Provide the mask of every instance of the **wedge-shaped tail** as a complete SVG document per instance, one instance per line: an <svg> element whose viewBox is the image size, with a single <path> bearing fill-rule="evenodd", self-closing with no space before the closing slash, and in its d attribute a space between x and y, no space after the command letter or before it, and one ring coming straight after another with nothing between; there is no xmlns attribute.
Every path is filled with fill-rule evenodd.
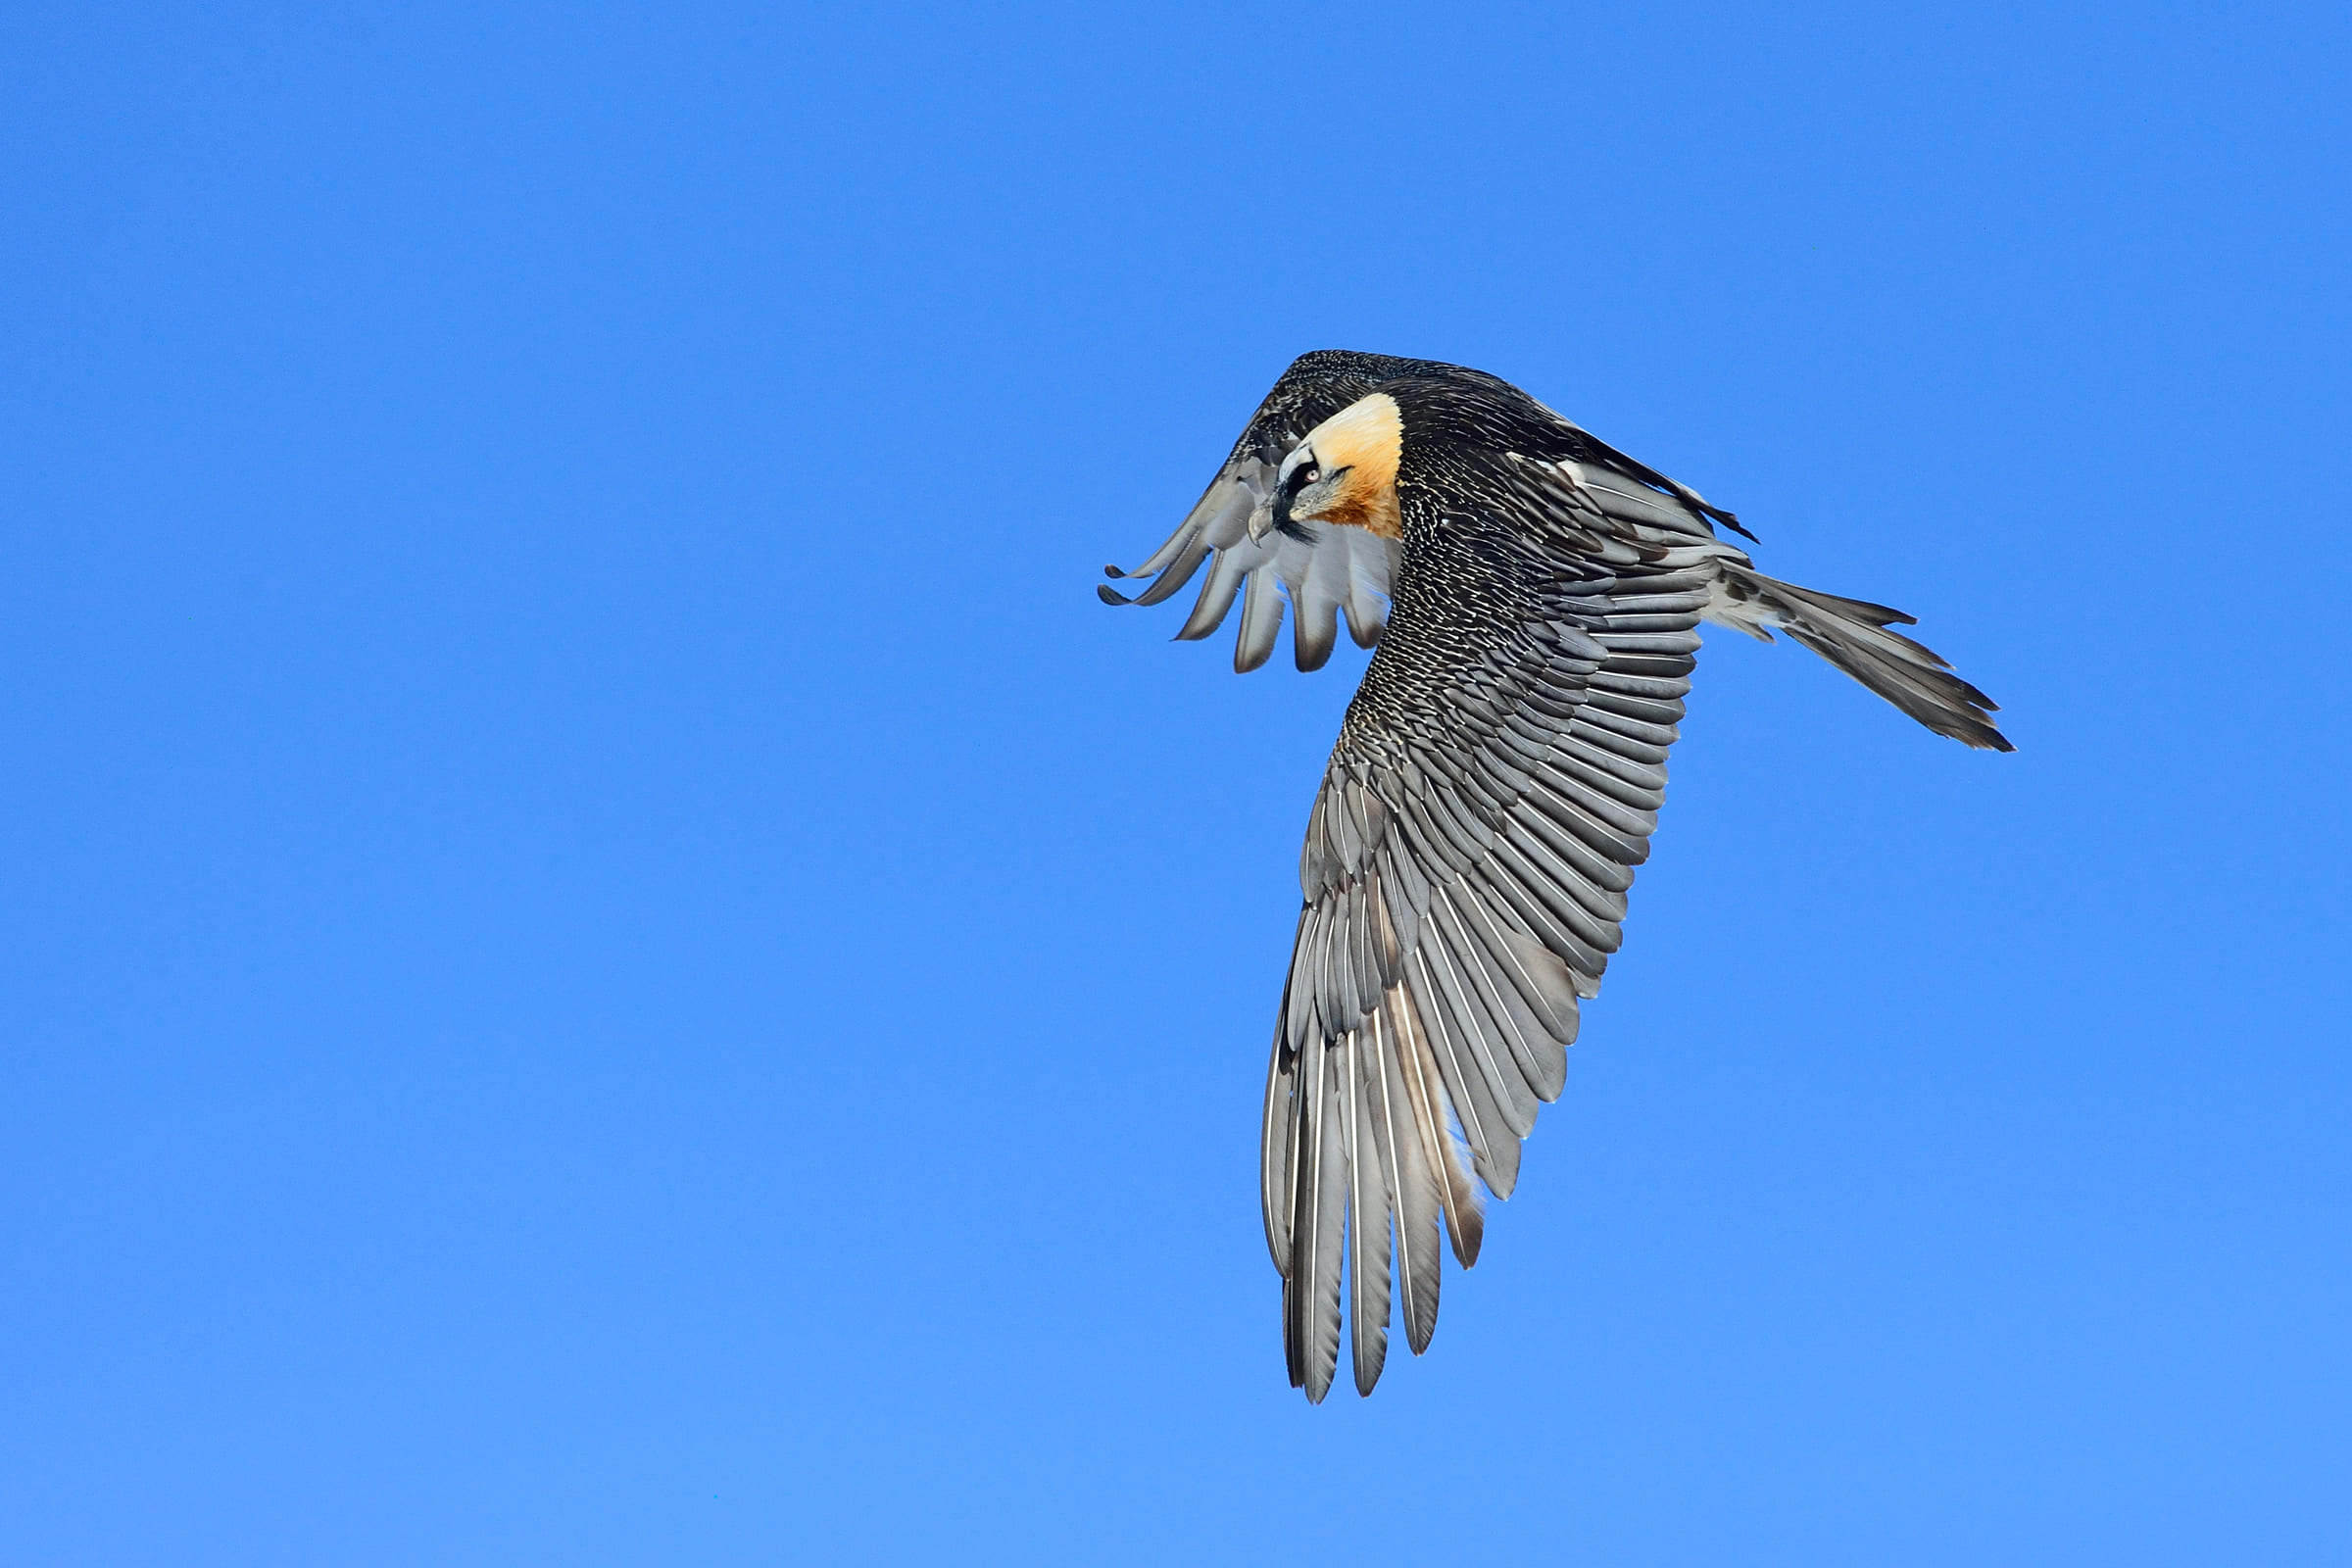
<svg viewBox="0 0 2352 1568"><path fill-rule="evenodd" d="M1824 593L1767 577L1746 566L1726 560L1705 617L1770 642L1772 629L1781 630L1932 730L1975 748L2010 753L2016 749L1988 719L1998 706L1972 684L1960 678L1942 659L1925 646L1886 627L1917 624L1914 616L1884 606Z"/></svg>

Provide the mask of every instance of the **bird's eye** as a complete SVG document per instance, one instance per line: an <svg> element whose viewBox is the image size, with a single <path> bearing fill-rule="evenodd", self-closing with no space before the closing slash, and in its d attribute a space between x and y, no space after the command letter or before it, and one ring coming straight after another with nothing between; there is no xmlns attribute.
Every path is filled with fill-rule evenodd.
<svg viewBox="0 0 2352 1568"><path fill-rule="evenodd" d="M1311 484L1317 482L1320 477L1319 469L1315 466L1310 465L1299 471L1299 479L1302 484Z"/></svg>

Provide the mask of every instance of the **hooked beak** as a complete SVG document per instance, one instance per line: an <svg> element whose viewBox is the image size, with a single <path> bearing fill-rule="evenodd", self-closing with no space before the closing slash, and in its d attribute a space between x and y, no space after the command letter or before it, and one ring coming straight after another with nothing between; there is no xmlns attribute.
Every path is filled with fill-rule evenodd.
<svg viewBox="0 0 2352 1568"><path fill-rule="evenodd" d="M1248 532L1253 543L1262 543L1268 534L1291 525L1290 498L1278 491L1276 495L1261 502L1253 509L1248 520Z"/></svg>
<svg viewBox="0 0 2352 1568"><path fill-rule="evenodd" d="M1295 537L1309 537L1293 516L1293 505L1300 490L1299 469L1313 465L1313 453L1303 445L1291 453L1279 469L1272 494L1253 510L1249 520L1249 529L1253 542L1262 543L1268 534L1278 532Z"/></svg>

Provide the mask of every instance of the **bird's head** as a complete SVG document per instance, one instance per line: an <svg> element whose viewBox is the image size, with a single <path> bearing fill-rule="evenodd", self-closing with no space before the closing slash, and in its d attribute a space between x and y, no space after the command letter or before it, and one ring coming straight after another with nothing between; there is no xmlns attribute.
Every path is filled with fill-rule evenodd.
<svg viewBox="0 0 2352 1568"><path fill-rule="evenodd" d="M1402 538L1401 518L1395 484L1401 451L1402 423L1398 403L1385 392L1366 396L1319 424L1285 458L1278 471L1275 494L1250 520L1253 538L1276 529L1292 531L1298 522L1313 521L1364 527L1385 539Z"/></svg>

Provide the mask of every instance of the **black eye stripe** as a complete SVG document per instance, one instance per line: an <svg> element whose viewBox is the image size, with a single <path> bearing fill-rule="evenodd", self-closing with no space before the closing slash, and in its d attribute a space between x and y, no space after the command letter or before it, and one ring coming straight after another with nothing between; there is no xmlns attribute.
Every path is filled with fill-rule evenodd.
<svg viewBox="0 0 2352 1568"><path fill-rule="evenodd" d="M1281 482L1282 491L1286 496L1295 497L1307 487L1322 483L1334 482L1351 470L1351 466L1342 466L1328 470L1317 462L1307 462L1291 468Z"/></svg>

